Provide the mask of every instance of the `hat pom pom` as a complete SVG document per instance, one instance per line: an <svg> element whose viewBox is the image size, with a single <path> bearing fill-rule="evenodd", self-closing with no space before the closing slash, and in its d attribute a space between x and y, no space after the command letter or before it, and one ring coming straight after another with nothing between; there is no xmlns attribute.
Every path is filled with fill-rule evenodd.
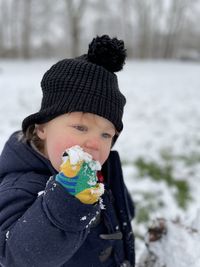
<svg viewBox="0 0 200 267"><path fill-rule="evenodd" d="M92 40L92 41L89 45L89 47L87 56L89 61L95 64L102 66L109 71L114 72L120 71L125 63L126 55L126 50L124 47L124 41L122 40L118 40L117 38L113 38L111 39L108 35L104 35L100 37L98 36Z"/></svg>

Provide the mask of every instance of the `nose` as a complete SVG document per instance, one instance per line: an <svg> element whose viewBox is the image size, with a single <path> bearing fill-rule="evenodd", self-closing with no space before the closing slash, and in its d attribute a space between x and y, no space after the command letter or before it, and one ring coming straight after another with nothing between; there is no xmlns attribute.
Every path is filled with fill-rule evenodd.
<svg viewBox="0 0 200 267"><path fill-rule="evenodd" d="M88 138L85 142L84 147L86 149L84 149L87 153L91 154L94 160L98 160L100 148L100 141L98 137L92 137Z"/></svg>
<svg viewBox="0 0 200 267"><path fill-rule="evenodd" d="M96 137L92 137L88 138L85 142L85 147L93 150L98 150L100 146L100 140Z"/></svg>

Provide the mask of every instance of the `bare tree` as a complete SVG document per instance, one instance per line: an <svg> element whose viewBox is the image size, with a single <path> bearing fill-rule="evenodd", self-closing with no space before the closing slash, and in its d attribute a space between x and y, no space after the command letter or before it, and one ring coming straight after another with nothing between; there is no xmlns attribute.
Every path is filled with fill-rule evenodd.
<svg viewBox="0 0 200 267"><path fill-rule="evenodd" d="M4 23L5 6L5 3L1 0L0 3L0 54L2 57L4 53L5 39L5 27L3 27Z"/></svg>
<svg viewBox="0 0 200 267"><path fill-rule="evenodd" d="M167 57L172 57L175 47L175 41L176 37L179 32L184 13L185 3L188 0L177 0L175 1L171 1L171 5L169 8L167 21L168 29L165 42L165 46L164 57L169 58Z"/></svg>
<svg viewBox="0 0 200 267"><path fill-rule="evenodd" d="M11 28L11 35L12 51L12 55L15 57L19 56L19 49L20 41L19 37L20 25L20 0L16 0L18 1L12 1L11 4L10 20Z"/></svg>
<svg viewBox="0 0 200 267"><path fill-rule="evenodd" d="M181 36L187 33L183 30L187 20L187 11L199 0L171 0L167 1L145 0L129 0L132 4L132 14L136 19L135 25L138 25L135 28L136 33L138 42L137 45L137 54L140 58L153 57L159 57L170 58L174 57L177 52L178 48L181 47Z"/></svg>
<svg viewBox="0 0 200 267"><path fill-rule="evenodd" d="M24 0L23 3L22 26L22 37L21 35L22 41L22 47L21 52L23 57L26 58L30 58L31 54L31 35L32 31L31 18L31 8L32 0Z"/></svg>
<svg viewBox="0 0 200 267"><path fill-rule="evenodd" d="M31 10L31 0L1 0L0 5L1 3L0 16L0 33L1 43L0 47L1 51L1 55L11 57L15 57L19 56L30 57L30 48L31 42L30 38L31 34L31 22L30 18Z"/></svg>
<svg viewBox="0 0 200 267"><path fill-rule="evenodd" d="M187 19L186 16L188 9L190 9L196 2L197 1L189 0L175 0L170 2L170 6L168 12L167 20L166 20L168 28L166 37L165 42L165 44L164 57L169 58L167 57L172 57L175 55L181 36L182 30L185 24Z"/></svg>
<svg viewBox="0 0 200 267"><path fill-rule="evenodd" d="M59 50L59 42L56 37L57 37L56 32L58 22L54 19L59 16L60 18L61 14L57 14L57 7L60 3L62 4L63 3L56 1L52 6L52 0L43 0L42 2L39 0L34 0L32 3L31 7L32 13L32 24L31 28L32 34L34 37L32 43L32 50L33 56L35 55L39 57L48 57L55 56L54 51L54 45L57 45L57 50ZM55 24L55 28L53 27ZM37 40L37 42L34 41Z"/></svg>
<svg viewBox="0 0 200 267"><path fill-rule="evenodd" d="M125 42L128 52L128 56L132 56L131 57L135 55L135 50L136 40L137 38L135 32L136 34L135 27L135 16L133 16L133 13L131 9L132 8L132 4L131 1L133 0L121 0L120 4L120 8L119 8L121 16L120 15L121 23L121 28L122 34L121 32L122 37ZM118 25L118 30L120 30L119 27Z"/></svg>
<svg viewBox="0 0 200 267"><path fill-rule="evenodd" d="M91 13L96 15L93 18L93 23L91 24L93 33L92 37L95 35L109 34L111 37L117 36L121 38L125 39L125 36L121 33L123 33L124 26L123 19L120 19L123 17L122 10L126 5L121 5L121 0L115 0L115 5L113 5L113 2L105 0L100 0L102 1L95 0L97 1L90 1Z"/></svg>
<svg viewBox="0 0 200 267"><path fill-rule="evenodd" d="M152 35L152 1L140 0L134 0L133 2L134 14L137 18L138 32L138 54L140 58L144 58L149 57L150 39Z"/></svg>
<svg viewBox="0 0 200 267"><path fill-rule="evenodd" d="M180 49L200 51L200 33L198 25L198 21L200 12L199 0L170 0L166 1L148 0L66 0L59 1L47 0L40 1L38 0L0 0L0 56L21 56L27 58L34 56L59 56L63 55L75 56L79 55L83 47L87 45L92 36L105 33L124 39L128 50L128 55L141 58L148 58L163 57L168 58L175 57Z"/></svg>
<svg viewBox="0 0 200 267"><path fill-rule="evenodd" d="M10 24L9 19L10 1L1 0L0 13L0 41L1 55L4 56L10 56L11 43L10 36Z"/></svg>
<svg viewBox="0 0 200 267"><path fill-rule="evenodd" d="M81 35L80 30L80 26L81 20L84 14L85 8L86 10L87 0L76 0L78 1L70 0L65 0L66 3L68 20L69 23L66 23L70 26L71 42L71 56L74 56L72 57L79 55L80 41L80 37Z"/></svg>

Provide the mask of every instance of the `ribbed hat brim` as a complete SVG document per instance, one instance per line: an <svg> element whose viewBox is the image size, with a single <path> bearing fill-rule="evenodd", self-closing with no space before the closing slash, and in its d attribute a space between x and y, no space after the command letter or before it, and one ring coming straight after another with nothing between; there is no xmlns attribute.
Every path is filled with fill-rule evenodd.
<svg viewBox="0 0 200 267"><path fill-rule="evenodd" d="M123 124L120 119L123 113L116 104L111 102L106 99L100 97L94 96L85 95L85 99L83 99L83 94L81 94L81 101L78 101L79 97L77 96L70 101L72 102L66 102L64 98L60 98L59 102L51 106L36 113L30 115L23 120L22 125L22 129L24 133L30 125L45 123L49 121L62 114L72 112L78 112L78 111L86 113L92 113L100 116L107 119L113 123L117 131L121 132L123 128ZM121 114L121 116L116 116L116 114ZM73 101L76 100L76 103ZM95 100L96 97L96 101ZM96 106L95 103L96 102Z"/></svg>

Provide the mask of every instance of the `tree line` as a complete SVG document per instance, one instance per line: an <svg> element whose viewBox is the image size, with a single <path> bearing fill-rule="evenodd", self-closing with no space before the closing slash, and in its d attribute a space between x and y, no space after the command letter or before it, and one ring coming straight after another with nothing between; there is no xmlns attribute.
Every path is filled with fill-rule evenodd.
<svg viewBox="0 0 200 267"><path fill-rule="evenodd" d="M124 39L127 47L129 57L140 58L160 58L191 57L195 56L200 57L200 30L198 26L198 22L200 17L200 0L96 0L62 0L58 1L48 0L0 0L0 57L22 58L43 57L68 57L78 55L86 50L88 42L95 36L106 33L113 36Z"/></svg>

